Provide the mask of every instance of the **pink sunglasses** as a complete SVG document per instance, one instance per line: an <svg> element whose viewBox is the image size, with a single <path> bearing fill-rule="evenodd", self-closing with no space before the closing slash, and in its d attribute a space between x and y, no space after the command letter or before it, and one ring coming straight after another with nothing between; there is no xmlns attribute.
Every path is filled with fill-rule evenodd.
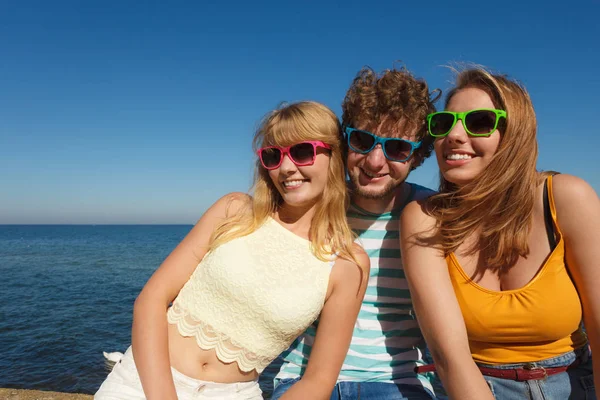
<svg viewBox="0 0 600 400"><path fill-rule="evenodd" d="M285 154L287 154L290 160L297 166L306 166L314 164L316 156L317 147L321 147L327 149L331 149L331 146L320 141L305 141L287 147L271 146L260 148L257 152L263 167L269 170L278 168L282 163Z"/></svg>

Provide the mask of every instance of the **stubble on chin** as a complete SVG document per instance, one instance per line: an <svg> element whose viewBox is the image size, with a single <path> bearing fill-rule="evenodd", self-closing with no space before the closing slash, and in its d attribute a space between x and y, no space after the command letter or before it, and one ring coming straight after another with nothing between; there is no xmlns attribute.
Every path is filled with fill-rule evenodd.
<svg viewBox="0 0 600 400"><path fill-rule="evenodd" d="M378 200L387 198L392 195L403 182L398 182L392 181L387 183L383 188L371 189L366 188L359 185L358 178L354 176L350 176L351 189L352 189L355 195L368 199L373 200Z"/></svg>

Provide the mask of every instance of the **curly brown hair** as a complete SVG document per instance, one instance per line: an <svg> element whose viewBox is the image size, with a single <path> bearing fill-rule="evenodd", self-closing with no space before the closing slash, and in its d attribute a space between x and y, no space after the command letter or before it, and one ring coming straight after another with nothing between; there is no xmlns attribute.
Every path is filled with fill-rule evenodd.
<svg viewBox="0 0 600 400"><path fill-rule="evenodd" d="M434 138L427 134L426 118L428 114L436 111L434 103L441 96L441 92L438 88L431 92L425 80L416 78L403 66L398 69L394 68L386 70L379 74L369 67L364 67L356 76L344 99L342 106L343 111L342 122L344 126L359 127L365 129L383 126L390 136L406 137L414 132L418 141L422 141L421 147L414 152L411 170L421 165L424 160L432 154Z"/></svg>

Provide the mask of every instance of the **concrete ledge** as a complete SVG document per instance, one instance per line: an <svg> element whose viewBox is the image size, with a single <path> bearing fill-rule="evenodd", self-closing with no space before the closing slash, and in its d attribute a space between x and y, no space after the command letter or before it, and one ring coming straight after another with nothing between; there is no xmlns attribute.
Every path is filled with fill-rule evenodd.
<svg viewBox="0 0 600 400"><path fill-rule="evenodd" d="M32 390L10 389L4 389L0 388L0 400L92 400L92 395L76 394L53 392Z"/></svg>

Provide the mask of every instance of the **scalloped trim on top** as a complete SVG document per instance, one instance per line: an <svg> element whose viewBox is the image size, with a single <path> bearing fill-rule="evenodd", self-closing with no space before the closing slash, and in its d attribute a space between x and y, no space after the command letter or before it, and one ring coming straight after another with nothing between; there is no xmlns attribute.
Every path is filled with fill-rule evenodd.
<svg viewBox="0 0 600 400"><path fill-rule="evenodd" d="M202 321L195 320L190 314L174 303L167 313L168 323L176 325L180 334L185 337L194 337L199 347L204 350L210 350L214 349L219 360L225 363L237 362L239 369L244 372L248 372L255 370L260 374L272 360L268 357L261 357L237 344L230 337L215 330L208 324Z"/></svg>

